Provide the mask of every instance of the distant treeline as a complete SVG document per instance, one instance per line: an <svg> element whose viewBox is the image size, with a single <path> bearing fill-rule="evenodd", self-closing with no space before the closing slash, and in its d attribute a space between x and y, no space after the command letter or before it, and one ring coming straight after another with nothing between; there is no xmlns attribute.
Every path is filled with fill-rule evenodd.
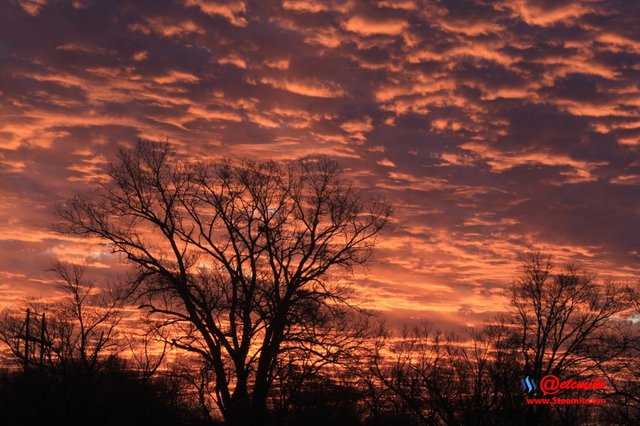
<svg viewBox="0 0 640 426"><path fill-rule="evenodd" d="M285 360L267 398L267 413L260 424L281 425L469 425L556 424L561 425L606 424L634 425L640 423L640 364L637 319L640 312L638 287L597 281L594 276L573 266L558 270L547 254L531 253L524 256L522 273L507 290L511 302L509 311L481 329L455 336L437 331L425 323L391 331L381 322L370 321L368 338L362 341L359 353L318 370L305 369L305 360ZM194 357L166 359L167 346L152 346L150 338L122 340L118 297L95 292L90 285L82 285L82 268L62 264L55 266L69 297L50 306L30 304L30 331L25 330L25 310L5 311L0 327L0 335L5 345L0 385L0 425L54 424L79 425L200 425L225 423L215 404L215 371ZM540 389L540 379L549 374L563 380L586 381L596 378L607 385L602 389L562 390L546 396ZM528 405L527 398L553 398L604 398L605 405ZM45 322L35 313L48 312Z"/></svg>

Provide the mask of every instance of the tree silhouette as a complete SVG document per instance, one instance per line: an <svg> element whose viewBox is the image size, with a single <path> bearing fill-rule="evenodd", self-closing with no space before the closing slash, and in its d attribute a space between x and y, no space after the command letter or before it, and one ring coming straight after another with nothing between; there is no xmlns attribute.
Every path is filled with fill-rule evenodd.
<svg viewBox="0 0 640 426"><path fill-rule="evenodd" d="M5 310L0 320L0 341L6 349L2 367L10 367L0 371L0 424L13 425L59 424L72 425L122 425L153 424L157 425L202 424L199 414L187 400L187 389L179 382L156 374L162 353L155 355L144 345L142 355L134 356L130 363L118 356L125 348L121 323L125 296L111 288L99 288L86 275L83 266L56 263L52 269L58 276L61 295L48 303L32 301L23 309ZM130 341L132 351L139 352L137 342ZM31 321L26 321L25 313L28 306Z"/></svg>
<svg viewBox="0 0 640 426"><path fill-rule="evenodd" d="M514 310L512 318L522 364L523 375L540 379L549 373L565 379L574 378L591 378L615 370L615 362L626 352L628 328L628 323L622 319L630 307L623 288L611 282L600 282L591 274L574 265L567 265L563 270L555 266L550 255L540 252L523 254L521 274L508 290ZM563 418L566 423L577 423L585 413L578 406L564 409L553 408L554 416ZM527 416L528 424L536 424L551 417L549 406L532 406L533 415Z"/></svg>
<svg viewBox="0 0 640 426"><path fill-rule="evenodd" d="M141 306L162 319L173 346L198 354L214 375L215 401L228 424L261 424L264 418L268 395L282 359L312 360L316 366L336 363L363 338L361 327L352 333L347 325L337 326L349 308L350 290L348 285L329 275L339 269L348 271L368 260L377 235L387 222L389 206L381 201L365 201L353 187L342 179L336 163L322 156L287 162L260 161L187 163L178 161L167 144L141 142L131 151L120 150L117 162L108 168L109 180L100 183L92 194L85 197L77 196L59 208L61 231L100 238L137 268L136 289Z"/></svg>
<svg viewBox="0 0 640 426"><path fill-rule="evenodd" d="M628 284L625 289L631 308L626 322L629 329L629 333L622 333L611 338L609 342L610 345L624 350L623 354L613 362L607 363L601 370L611 385L612 390L608 395L609 402L607 409L605 421L610 424L633 425L640 423L640 305L640 282L634 285Z"/></svg>
<svg viewBox="0 0 640 426"><path fill-rule="evenodd" d="M121 294L112 287L98 291L93 282L85 277L85 270L82 266L57 262L52 268L59 279L58 287L63 296L57 302L45 304L34 302L28 303L25 310L6 310L0 321L0 339L6 346L14 363L22 365L56 370L63 373L72 370L78 370L81 374L89 376L99 371L122 349L122 343L117 337L117 327L122 319L122 309L127 295ZM24 312L27 308L32 316L30 324L24 320ZM32 341L30 350L25 348L29 340Z"/></svg>
<svg viewBox="0 0 640 426"><path fill-rule="evenodd" d="M470 339L464 339L435 330L429 324L423 323L413 327L404 327L400 336L396 338L385 334L378 342L376 354L372 361L371 374L379 381L378 388L387 393L376 396L378 404L392 405L397 417L405 416L401 424L451 425L483 425L495 423L502 424L507 419L516 419L509 411L509 391L516 382L519 367L514 361L513 354L504 348L509 332L502 324L491 325L479 333L471 331Z"/></svg>
<svg viewBox="0 0 640 426"><path fill-rule="evenodd" d="M638 415L636 393L640 379L637 373L638 340L636 327L629 319L631 306L640 307L637 288L627 290L611 282L598 282L594 276L575 266L555 267L550 256L539 251L522 255L522 268L518 277L507 289L510 305L509 311L477 332L470 330L469 338L461 340L425 326L408 328L397 338L381 333L371 370L372 376L378 380L377 388L388 393L379 392L378 399L390 401L397 413L413 413L412 420L422 424L442 425L529 424L580 424L608 419L617 424L633 424ZM586 379L599 376L609 384L609 391L598 394L621 404L605 407L526 405L518 383L522 377L529 376L538 381L547 374L553 374L563 379Z"/></svg>
<svg viewBox="0 0 640 426"><path fill-rule="evenodd" d="M513 319L519 333L520 351L524 359L524 368L526 373L535 377L540 377L550 373L558 375L570 371L592 369L620 354L622 350L605 347L602 343L607 341L608 336L619 334L618 322L614 320L616 315L627 310L628 306L623 289L617 289L613 283L599 283L589 274L570 264L566 269L556 272L550 256L539 252L524 254L521 276L509 287L511 303L515 310Z"/></svg>

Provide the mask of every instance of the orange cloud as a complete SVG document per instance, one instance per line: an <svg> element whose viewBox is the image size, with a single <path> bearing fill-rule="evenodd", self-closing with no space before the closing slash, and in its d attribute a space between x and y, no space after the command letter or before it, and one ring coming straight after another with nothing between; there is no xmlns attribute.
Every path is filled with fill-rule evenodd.
<svg viewBox="0 0 640 426"><path fill-rule="evenodd" d="M337 98L345 96L347 94L338 85L328 82L306 81L302 81L290 79L263 78L259 81L263 84L266 84L276 88L284 90L297 94L311 97L328 98Z"/></svg>
<svg viewBox="0 0 640 426"><path fill-rule="evenodd" d="M391 20L377 21L361 16L355 16L348 19L343 25L346 30L366 36L377 35L398 35L407 28L407 22L400 20Z"/></svg>
<svg viewBox="0 0 640 426"><path fill-rule="evenodd" d="M46 0L17 0L18 5L25 11L29 14L33 16L38 15L40 9L49 2Z"/></svg>
<svg viewBox="0 0 640 426"><path fill-rule="evenodd" d="M315 13L327 11L331 10L329 6L318 1L298 0L286 0L282 2L283 9L299 12Z"/></svg>
<svg viewBox="0 0 640 426"><path fill-rule="evenodd" d="M227 19L231 24L242 27L247 26L247 19L241 15L246 14L246 4L242 1L235 1L221 2L214 0L186 0L186 5L198 7L200 9L205 13L209 15L218 15Z"/></svg>
<svg viewBox="0 0 640 426"><path fill-rule="evenodd" d="M516 14L525 22L530 25L546 26L554 24L557 22L567 22L575 19L591 11L591 9L582 2L570 2L567 4L557 4L547 8L543 7L540 3L534 0L515 0L511 6Z"/></svg>

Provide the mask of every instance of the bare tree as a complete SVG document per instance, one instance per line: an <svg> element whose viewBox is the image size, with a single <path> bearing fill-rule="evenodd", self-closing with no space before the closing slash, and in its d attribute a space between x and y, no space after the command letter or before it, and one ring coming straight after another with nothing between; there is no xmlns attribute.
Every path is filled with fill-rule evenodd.
<svg viewBox="0 0 640 426"><path fill-rule="evenodd" d="M504 383L510 389L515 382L513 367L513 359L503 347L508 333L502 324L489 325L481 334L470 330L469 339L462 339L454 335L446 335L424 324L412 327L404 327L400 336L386 335L378 343L377 356L373 358L372 373L379 381L378 387L390 393L385 397L399 405L393 410L400 415L413 414L413 421L424 425L484 425L504 421ZM407 418L404 422L411 422L412 418ZM505 380L504 374L510 375Z"/></svg>
<svg viewBox="0 0 640 426"><path fill-rule="evenodd" d="M518 331L521 353L523 357L525 373L538 378L548 374L558 375L565 373L580 374L594 369L621 354L625 349L605 346L609 336L620 334L620 321L616 321L617 316L628 309L624 291L613 283L598 283L593 276L572 265L557 272L549 255L538 252L524 254L521 276L508 289L515 312L513 319Z"/></svg>
<svg viewBox="0 0 640 426"><path fill-rule="evenodd" d="M615 421L637 415L637 411L627 409L636 399L637 381L631 377L637 376L637 330L629 319L630 300L637 300L636 290L625 291L622 287L610 282L600 283L593 276L574 266L559 269L554 266L549 255L536 252L523 255L522 273L506 290L512 306L509 313L500 316L477 333L472 330L468 339L459 339L454 336L444 336L424 326L407 329L398 337L384 336L380 341L372 370L381 388L390 392L392 401L403 405L396 412L412 412L420 423L438 425L511 424L540 424L544 422L556 422L560 424L576 424L601 418L603 410L573 406L560 407L526 406L518 382L524 375L538 379L550 373L564 379L575 378L606 377L614 392L600 395L623 401L624 410L609 410Z"/></svg>
<svg viewBox="0 0 640 426"><path fill-rule="evenodd" d="M640 283L627 285L625 290L631 308L624 319L630 332L614 336L610 339L609 344L625 350L625 352L613 362L608 363L601 371L607 378L613 390L608 394L610 402L607 407L605 421L612 424L633 425L640 423Z"/></svg>
<svg viewBox="0 0 640 426"><path fill-rule="evenodd" d="M113 287L97 290L92 280L85 279L85 267L73 264L59 263L54 264L53 271L61 278L60 289L68 296L60 302L49 307L53 314L50 329L52 345L51 350L57 361L63 368L72 363L79 362L81 368L85 374L91 374L98 370L122 349L122 344L117 338L118 326L123 317L121 309L126 298Z"/></svg>
<svg viewBox="0 0 640 426"><path fill-rule="evenodd" d="M121 253L139 272L138 287L141 306L165 320L165 327L171 327L171 341L174 346L200 355L215 374L215 401L228 424L259 424L263 421L268 395L276 374L278 362L289 357L322 359L335 363L342 350L329 320L349 307L350 287L330 274L364 264L369 259L375 238L387 221L389 206L381 201L365 201L352 186L342 179L337 164L324 156L286 162L263 161L186 163L177 160L167 144L140 142L133 151L120 151L117 162L108 168L109 180L101 183L90 197L75 197L58 210L63 220L59 228L64 232L102 238L115 253Z"/></svg>
<svg viewBox="0 0 640 426"><path fill-rule="evenodd" d="M395 339L389 330L382 329L376 345L376 356L372 358L371 371L380 383L376 385L387 390L389 394L388 398L395 403L393 409L396 413L411 413L420 424L457 424L455 416L451 410L450 391L444 389L442 385L451 386L456 384L452 382L452 372L446 357L446 346L442 332L434 331L428 324L424 323L414 327L404 327L400 336Z"/></svg>
<svg viewBox="0 0 640 426"><path fill-rule="evenodd" d="M126 338L129 349L129 362L133 368L137 370L143 380L148 381L156 374L159 368L163 365L169 346L167 340L156 335L155 330L156 325L147 323L147 328L140 333L130 333Z"/></svg>
<svg viewBox="0 0 640 426"><path fill-rule="evenodd" d="M4 312L0 327L0 340L6 345L13 359L23 365L36 364L63 374L74 368L84 375L91 375L99 370L117 354L121 347L120 342L116 337L118 325L122 318L122 307L126 298L111 288L97 289L91 280L86 279L84 267L77 265L58 262L52 268L60 280L58 285L63 297L52 303L29 302L25 310ZM31 315L30 320L24 321L24 312L27 308ZM33 352L39 347L39 355Z"/></svg>
<svg viewBox="0 0 640 426"><path fill-rule="evenodd" d="M212 424L214 420L212 414L212 396L215 395L215 374L210 366L205 363L196 363L192 358L196 355L190 354L186 357L178 357L174 363L172 363L171 368L165 375L172 378L185 385L192 395L196 402L203 419Z"/></svg>
<svg viewBox="0 0 640 426"><path fill-rule="evenodd" d="M552 374L562 379L577 378L585 379L603 375L608 378L615 368L615 364L627 351L629 326L624 317L629 305L623 288L612 282L599 283L593 275L573 265L560 269L555 266L550 255L539 252L523 254L521 275L508 289L514 311L512 318L522 364L522 375L540 379L546 375ZM595 416L596 408L589 411L576 406L558 408L540 405L533 407L533 414L526 419L533 425L552 417L567 423L575 423L589 415Z"/></svg>

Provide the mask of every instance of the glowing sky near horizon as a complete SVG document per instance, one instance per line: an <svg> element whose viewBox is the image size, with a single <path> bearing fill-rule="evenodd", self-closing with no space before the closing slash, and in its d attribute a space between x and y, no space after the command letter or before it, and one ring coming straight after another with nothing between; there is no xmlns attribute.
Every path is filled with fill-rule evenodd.
<svg viewBox="0 0 640 426"><path fill-rule="evenodd" d="M261 0L89 1L9 0L0 2L0 305L7 305L25 297L52 294L51 274L45 271L55 258L85 263L102 276L119 262L104 249L50 231L55 203L88 188L120 145L132 145L138 138L167 139L186 157L290 158L318 152L334 156L365 192L383 194L395 207L393 221L381 238L373 265L355 277L357 286L375 307L398 319L425 318L443 324L475 324L503 310L502 290L516 272L517 253L535 246L548 249L561 261L578 261L606 277L633 280L640 262L640 1L421 1L415 0L329 1Z"/></svg>

